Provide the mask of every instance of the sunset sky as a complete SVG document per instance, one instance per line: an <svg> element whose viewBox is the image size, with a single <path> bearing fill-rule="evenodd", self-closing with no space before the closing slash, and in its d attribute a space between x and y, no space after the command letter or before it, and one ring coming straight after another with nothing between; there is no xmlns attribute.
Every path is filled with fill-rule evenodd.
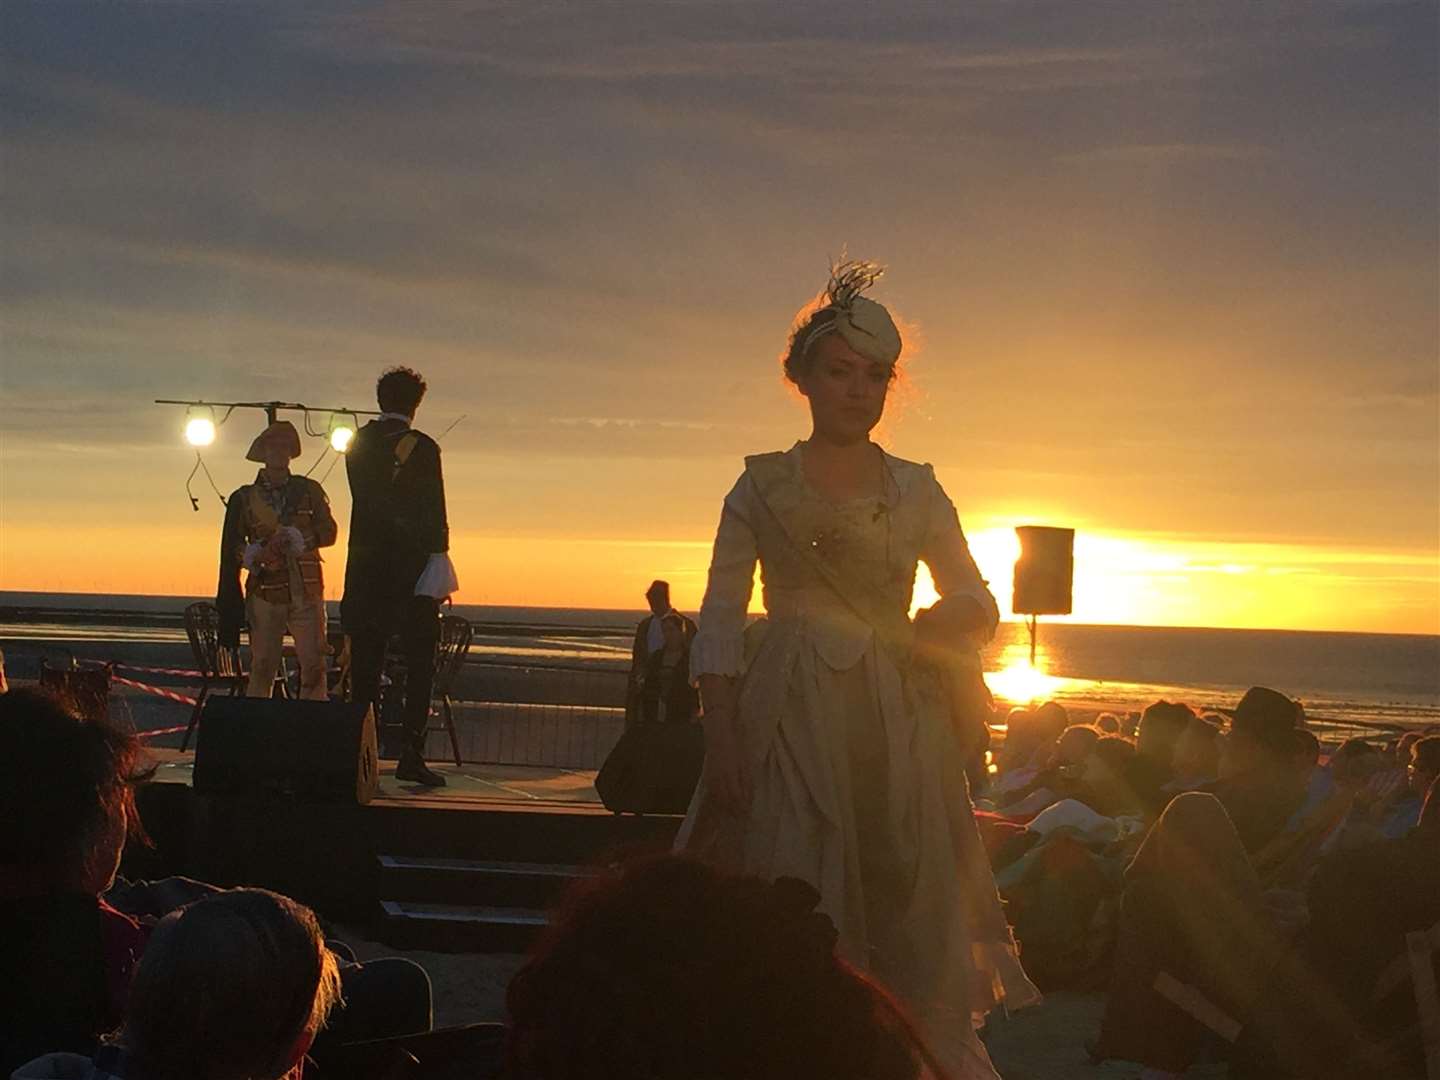
<svg viewBox="0 0 1440 1080"><path fill-rule="evenodd" d="M698 607L718 508L746 453L788 446L808 430L803 403L780 382L777 360L793 312L824 284L829 259L844 251L890 265L878 292L913 329L906 381L882 434L893 453L934 463L1005 606L1018 523L1077 528L1076 621L1440 633L1440 218L1437 214L1437 6L1424 2L1161 3L1139 0L947 4L627 2L70 3L0 3L0 226L0 589L181 594L213 591L222 507L198 475L199 514L185 496L184 410L150 404L155 397L292 400L372 408L375 375L396 362L421 368L432 386L418 425L437 434L463 416L442 442L461 602L636 608L651 577L669 577L681 607ZM225 492L254 477L243 455L263 417L237 412L205 459ZM326 482L343 527L349 511L342 466ZM327 566L338 596L344 533Z"/></svg>

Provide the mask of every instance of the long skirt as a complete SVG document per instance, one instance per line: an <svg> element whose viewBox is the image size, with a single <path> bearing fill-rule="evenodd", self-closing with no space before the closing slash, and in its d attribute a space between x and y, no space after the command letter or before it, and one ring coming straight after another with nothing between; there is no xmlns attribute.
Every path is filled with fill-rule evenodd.
<svg viewBox="0 0 1440 1080"><path fill-rule="evenodd" d="M744 815L729 815L708 798L703 779L676 845L730 870L771 879L788 875L808 882L821 893L820 908L836 922L841 955L895 993L952 1076L988 1080L996 1075L975 1029L988 1011L1002 1001L1015 1008L1039 999L1020 966L975 823L964 768L944 698L913 678L908 685L892 662L873 645L852 668L838 672L803 644L769 672L762 654L741 690L739 709L754 796Z"/></svg>

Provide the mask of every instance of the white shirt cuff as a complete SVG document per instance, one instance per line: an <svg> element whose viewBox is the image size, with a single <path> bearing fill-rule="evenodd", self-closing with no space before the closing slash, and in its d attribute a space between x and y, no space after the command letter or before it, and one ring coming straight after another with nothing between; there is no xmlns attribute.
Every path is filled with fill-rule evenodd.
<svg viewBox="0 0 1440 1080"><path fill-rule="evenodd" d="M439 600L444 600L458 591L459 585L455 569L452 561L447 552L431 553L424 569L416 582L414 595L430 597Z"/></svg>

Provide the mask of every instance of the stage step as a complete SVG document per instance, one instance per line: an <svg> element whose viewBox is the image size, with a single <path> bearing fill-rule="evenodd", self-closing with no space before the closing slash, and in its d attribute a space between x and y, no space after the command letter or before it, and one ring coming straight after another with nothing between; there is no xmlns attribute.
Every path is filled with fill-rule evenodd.
<svg viewBox="0 0 1440 1080"><path fill-rule="evenodd" d="M443 904L408 901L382 900L381 904L385 915L387 943L403 948L416 948L450 952L496 952L513 953L526 951L533 938L549 923L544 911L529 908Z"/></svg>
<svg viewBox="0 0 1440 1080"><path fill-rule="evenodd" d="M384 915L384 937L395 946L450 951L523 952L547 922L546 912L571 885L595 872L576 865L387 854L377 856L378 890Z"/></svg>
<svg viewBox="0 0 1440 1080"><path fill-rule="evenodd" d="M383 854L378 856L380 895L388 898L440 904L542 909L551 905L573 884L589 876L592 871L576 865L480 860Z"/></svg>

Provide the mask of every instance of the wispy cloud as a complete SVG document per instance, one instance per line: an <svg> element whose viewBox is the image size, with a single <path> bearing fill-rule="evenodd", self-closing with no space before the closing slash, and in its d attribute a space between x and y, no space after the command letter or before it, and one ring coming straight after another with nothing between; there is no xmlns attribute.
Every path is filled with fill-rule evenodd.
<svg viewBox="0 0 1440 1080"><path fill-rule="evenodd" d="M597 5L409 0L358 5L54 4L10 0L0 15L0 95L7 159L0 298L4 359L0 437L56 464L2 479L39 516L66 489L106 504L176 487L173 417L147 403L156 395L368 399L379 367L408 361L431 376L434 424L469 415L444 444L458 513L524 532L537 522L583 535L643 524L653 489L666 486L664 535L703 535L743 453L787 443L805 428L804 404L782 387L775 363L794 309L822 284L826 258L842 248L892 263L880 295L921 326L928 344L911 358L913 403L888 434L897 453L934 461L969 514L1011 520L1042 508L1102 530L1174 527L1209 540L1295 540L1332 549L1433 545L1440 517L1437 229L1433 4L1308 0L1192 6L1047 0L888 8L852 3L631 2ZM1197 566L1278 566L1218 553ZM82 447L108 466L85 475ZM1196 580L1253 577L1197 569Z"/></svg>

